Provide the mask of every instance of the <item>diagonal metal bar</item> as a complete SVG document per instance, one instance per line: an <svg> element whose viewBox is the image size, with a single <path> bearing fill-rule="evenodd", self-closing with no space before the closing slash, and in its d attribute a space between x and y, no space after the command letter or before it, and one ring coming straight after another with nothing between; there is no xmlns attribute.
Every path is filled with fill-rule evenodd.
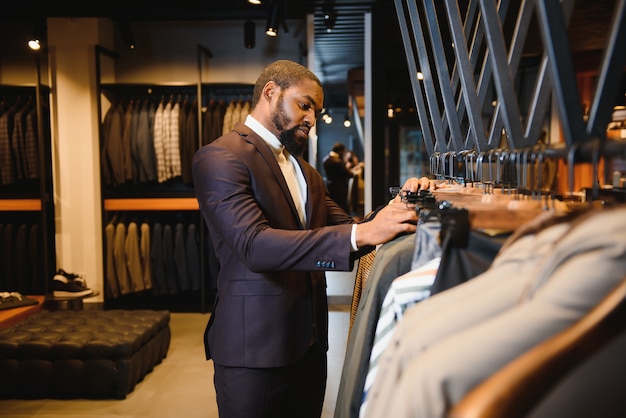
<svg viewBox="0 0 626 418"><path fill-rule="evenodd" d="M541 61L537 81L533 93L529 115L526 126L525 135L526 143L532 145L539 137L539 132L541 128L550 103L552 83L551 73L548 70L548 60L547 53L544 52ZM561 0L564 19L568 27L573 12L575 0Z"/></svg>
<svg viewBox="0 0 626 418"><path fill-rule="evenodd" d="M511 74L513 80L517 75L525 41L527 36L534 8L534 0L522 0L517 17L516 24L509 51L508 58L508 64ZM502 117L502 102L498 100L494 114L491 131L490 143L494 143L499 137L505 122ZM529 141L527 136L522 134L518 139L508 135L508 145L510 149L529 146L536 142L536 139Z"/></svg>
<svg viewBox="0 0 626 418"><path fill-rule="evenodd" d="M580 96L578 92L574 70L570 54L570 48L563 14L558 1L552 0L537 0L536 4L538 11L540 27L552 74L553 89L558 107L563 135L568 146L583 141L585 136Z"/></svg>
<svg viewBox="0 0 626 418"><path fill-rule="evenodd" d="M501 30L501 24L496 9L494 0L479 0L485 24L487 41L490 52L491 62L493 67L494 83L497 92L498 100L502 109L502 118L507 132L510 149L516 148L515 138L522 138L522 128L520 114L516 99L517 95L514 90L513 79L508 63L503 36Z"/></svg>
<svg viewBox="0 0 626 418"><path fill-rule="evenodd" d="M401 34L403 39L409 72L414 98L418 112L422 133L424 140L425 147L429 155L433 154L435 150L435 142L433 139L433 133L431 129L430 121L424 100L420 83L417 77L418 70L415 53L413 49L406 18L406 14L403 4L403 0L395 0ZM443 130L436 134L439 138L443 138ZM442 147L438 145L437 150L441 152L446 150Z"/></svg>
<svg viewBox="0 0 626 418"><path fill-rule="evenodd" d="M522 136L514 141L514 144L509 142L509 147L526 147L534 145L538 141L540 131L550 103L550 96L551 80L550 73L546 71L547 65L547 59L545 51L540 66L537 81L533 90L531 106L527 120L526 127ZM534 0L522 1L509 54L509 65L513 78L516 77L528 30L534 9ZM500 117L501 107L500 103L497 103L494 120L495 124L491 131L493 136L502 129L503 122ZM574 0L563 0L563 12L568 23L573 10ZM491 140L496 139L492 137Z"/></svg>
<svg viewBox="0 0 626 418"><path fill-rule="evenodd" d="M480 75L477 83L478 89L476 93L479 99L479 104L484 105L489 89L489 84L492 74L492 67L489 63L489 50L486 50L480 68ZM473 38L470 43L470 59L472 67L475 68L485 37L483 20L479 14L477 19L476 28ZM494 137L493 129L496 129L498 133L497 141L499 142L499 133L503 127L501 122L498 126L490 129L491 134L486 142L487 144L486 148L491 149L496 141ZM498 9L500 19L504 20L511 2L508 0L501 0ZM459 116L461 120L465 115L465 111L464 100L459 104ZM477 9L478 1L470 1L470 10ZM471 138L471 131L467 132L466 145Z"/></svg>
<svg viewBox="0 0 626 418"><path fill-rule="evenodd" d="M477 84L478 88L478 95L480 103L484 105L488 95L490 83L492 79L492 75L493 67L490 63L490 51L487 49L482 61L479 79ZM500 140L500 135L503 124L499 116L497 118L495 111L494 112L492 123L488 131L490 134L487 141L489 149L495 148L498 144ZM503 20L508 10L510 3L508 0L502 0L498 9L499 13L500 19ZM477 33L477 37L480 36L474 43L478 43L478 49L482 46L482 42L485 36L484 27L481 22L481 31Z"/></svg>
<svg viewBox="0 0 626 418"><path fill-rule="evenodd" d="M463 150L464 148L458 115L450 82L451 80L446 58L444 53L445 47L439 29L439 25L435 9L434 0L424 0L424 4L425 16L428 28L433 52L434 50L434 59L440 91L451 136L451 142L454 143L456 151Z"/></svg>
<svg viewBox="0 0 626 418"><path fill-rule="evenodd" d="M532 145L539 137L541 128L549 106L551 97L550 90L552 85L551 80L551 75L548 69L548 58L544 53L539 68L537 82L533 91L530 108L527 120L526 127L524 134L525 144Z"/></svg>
<svg viewBox="0 0 626 418"><path fill-rule="evenodd" d="M605 50L595 95L592 104L587 125L587 133L588 137L606 138L606 127L610 121L612 106L614 102L616 90L614 86L619 85L623 72L624 65L626 57L626 0L621 0L616 6L609 40Z"/></svg>
<svg viewBox="0 0 626 418"><path fill-rule="evenodd" d="M470 61L466 40L462 31L462 23L460 17L460 11L456 0L446 0L446 8L448 16L449 25L454 43L454 50L462 88L462 94L468 113L470 124L470 129L473 134L473 141L478 153L487 149L486 136L482 116L482 110L476 94L476 86L474 82L473 72L473 68ZM466 142L464 149L470 148Z"/></svg>
<svg viewBox="0 0 626 418"><path fill-rule="evenodd" d="M413 39L404 40L405 44L413 40L416 46L420 69L423 75L424 90L426 95L431 120L441 120L441 114L439 110L437 96L430 64L428 56L428 52L425 41L417 7L414 1L409 0L406 11L410 19L412 27ZM450 143L446 140L442 125L437 123L433 123L433 129L435 133L436 143L435 149L439 152L445 152L451 150ZM416 74L410 74L410 77L416 77Z"/></svg>
<svg viewBox="0 0 626 418"><path fill-rule="evenodd" d="M482 25L480 22L480 16L478 12L477 1L470 1L467 9L463 26L464 30L465 39L469 40L482 39L482 29ZM453 92L457 90L460 82L459 69L455 62L452 72L452 78L451 83ZM457 98L457 106L459 115L459 119L463 119L465 115L465 103L461 96ZM472 48L470 55L470 59L472 67L475 67L478 59L479 45L478 48ZM447 129L447 122L445 119L441 122L444 124L444 128ZM469 136L465 141L466 145L470 138Z"/></svg>

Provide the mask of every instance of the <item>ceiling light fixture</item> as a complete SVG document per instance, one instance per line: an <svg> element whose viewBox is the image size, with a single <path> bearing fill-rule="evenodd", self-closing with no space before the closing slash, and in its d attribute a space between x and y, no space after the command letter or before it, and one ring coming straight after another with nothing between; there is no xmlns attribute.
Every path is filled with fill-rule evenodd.
<svg viewBox="0 0 626 418"><path fill-rule="evenodd" d="M344 121L344 127L348 128L351 127L351 121L348 115L346 115Z"/></svg>
<svg viewBox="0 0 626 418"><path fill-rule="evenodd" d="M30 39L27 44L28 44L29 48L34 51L39 51L41 48L41 41L38 39L32 38L34 39Z"/></svg>
<svg viewBox="0 0 626 418"><path fill-rule="evenodd" d="M279 0L273 0L270 5L269 13L266 28L266 35L273 37L277 37L278 30L280 23L279 4Z"/></svg>
<svg viewBox="0 0 626 418"><path fill-rule="evenodd" d="M337 16L333 6L330 4L325 4L323 10L324 22L326 29L326 30L329 34L334 28L336 21Z"/></svg>
<svg viewBox="0 0 626 418"><path fill-rule="evenodd" d="M261 4L261 0L248 0L248 3L255 5L259 5Z"/></svg>
<svg viewBox="0 0 626 418"><path fill-rule="evenodd" d="M118 28L120 32L121 38L125 47L131 50L134 50L136 46L134 35L131 27L129 21L120 21L118 24Z"/></svg>
<svg viewBox="0 0 626 418"><path fill-rule="evenodd" d="M40 22L35 25L33 29L32 37L27 41L27 44L30 49L34 51L38 51L42 49L46 32L46 27L45 23Z"/></svg>

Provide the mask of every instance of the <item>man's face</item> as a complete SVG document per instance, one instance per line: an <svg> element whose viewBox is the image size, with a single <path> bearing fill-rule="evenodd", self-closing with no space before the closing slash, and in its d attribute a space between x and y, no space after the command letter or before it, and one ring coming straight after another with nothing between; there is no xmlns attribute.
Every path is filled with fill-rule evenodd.
<svg viewBox="0 0 626 418"><path fill-rule="evenodd" d="M285 90L281 90L277 99L276 104L271 116L271 119L275 129L278 133L278 138L290 153L300 156L305 152L310 129L315 125L316 119L322 107L323 99L323 93L321 87L311 80L304 80L299 84L291 87Z"/></svg>

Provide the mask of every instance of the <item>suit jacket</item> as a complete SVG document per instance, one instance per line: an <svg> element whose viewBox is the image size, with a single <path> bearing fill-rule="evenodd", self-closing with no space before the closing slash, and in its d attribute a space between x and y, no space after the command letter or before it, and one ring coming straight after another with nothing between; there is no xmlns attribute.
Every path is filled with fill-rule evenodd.
<svg viewBox="0 0 626 418"><path fill-rule="evenodd" d="M572 221L553 225L518 239L499 253L488 270L471 280L453 287L415 305L405 313L380 359L378 373L367 397L369 406L359 412L361 417L447 417L448 408L456 403L478 384L522 353L562 331L582 318L619 284L623 282L626 269L626 204L615 207L589 212ZM587 396L590 381L584 380L579 383L584 392L561 394L568 404L574 399ZM551 414L538 416L574 416L559 409L553 409ZM624 363L621 354L612 361L617 368ZM589 416L588 405L575 416ZM593 416L606 416L594 409Z"/></svg>
<svg viewBox="0 0 626 418"><path fill-rule="evenodd" d="M273 151L265 141L244 124L238 122L233 131L204 146L196 153L193 163L193 180L201 211L209 230L220 267L215 305L205 332L206 355L220 365L239 367L278 367L292 364L303 357L309 346L314 331L317 345L323 351L328 350L327 335L328 315L325 270L351 271L358 253L351 253L350 237L353 220L328 196L321 175L303 159L297 158L307 183L306 215L308 225L301 225L296 208Z"/></svg>

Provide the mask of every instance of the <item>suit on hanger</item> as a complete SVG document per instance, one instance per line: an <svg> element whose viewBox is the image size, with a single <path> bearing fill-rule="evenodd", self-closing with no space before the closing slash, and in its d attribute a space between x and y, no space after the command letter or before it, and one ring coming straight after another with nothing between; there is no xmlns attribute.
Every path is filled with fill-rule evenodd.
<svg viewBox="0 0 626 418"><path fill-rule="evenodd" d="M366 283L361 296L354 323L347 344L345 358L346 367L342 369L334 415L335 418L357 418L360 407L372 349L374 341L376 326L380 313L383 300L393 280L411 270L412 261L417 233L402 235L384 244L377 249L375 258Z"/></svg>
<svg viewBox="0 0 626 418"><path fill-rule="evenodd" d="M302 225L289 190L273 151L265 141L245 124L238 123L231 132L196 152L193 165L194 183L202 214L208 226L220 267L216 302L205 333L206 356L217 364L237 367L266 368L286 366L300 360L308 350L313 336L319 350L327 352L327 297L324 270L350 271L359 253L349 253L352 218L329 198L321 175L301 157L297 159L307 184L306 225ZM224 172L229 172L228 181L214 181L224 177ZM272 248L273 257L267 257L267 248Z"/></svg>
<svg viewBox="0 0 626 418"><path fill-rule="evenodd" d="M368 406L361 416L368 417L390 416L397 417L441 417L472 388L519 355L578 321L623 280L626 269L626 205L589 212L567 222L553 225L513 241L500 252L489 269L475 278L438 294L410 308L398 325L390 342L381 357L379 370L368 396ZM569 399L586 394L570 394Z"/></svg>

